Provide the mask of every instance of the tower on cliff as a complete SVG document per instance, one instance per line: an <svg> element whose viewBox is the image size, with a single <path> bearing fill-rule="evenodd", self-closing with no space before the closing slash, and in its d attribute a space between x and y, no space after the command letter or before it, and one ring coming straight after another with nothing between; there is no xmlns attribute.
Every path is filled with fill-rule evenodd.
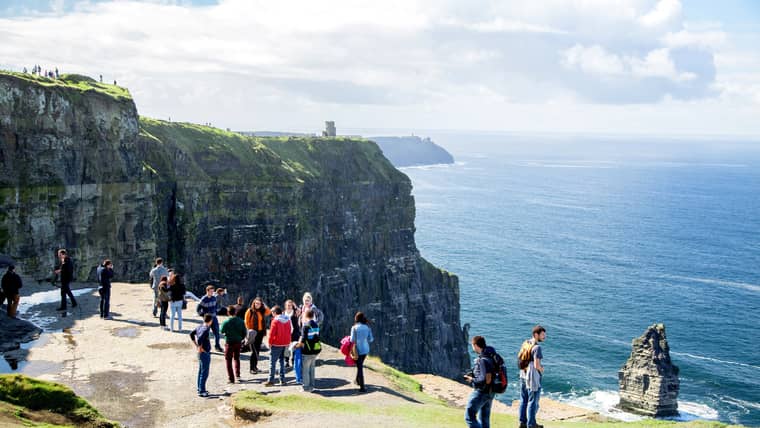
<svg viewBox="0 0 760 428"><path fill-rule="evenodd" d="M325 124L326 129L323 131L322 135L328 137L334 137L338 134L337 133L334 121L326 121Z"/></svg>

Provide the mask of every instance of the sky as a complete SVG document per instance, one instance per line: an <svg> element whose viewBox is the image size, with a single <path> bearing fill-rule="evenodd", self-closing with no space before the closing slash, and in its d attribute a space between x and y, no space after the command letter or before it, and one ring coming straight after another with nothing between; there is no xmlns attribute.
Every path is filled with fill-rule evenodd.
<svg viewBox="0 0 760 428"><path fill-rule="evenodd" d="M426 130L673 135L715 135L760 137L760 1L748 0L467 0L400 0L270 1L256 0L148 1L0 0L0 68L18 70L35 65L103 78L129 88L142 116L202 123L238 130L320 131L326 119L336 121L339 133L387 129L422 133Z"/></svg>

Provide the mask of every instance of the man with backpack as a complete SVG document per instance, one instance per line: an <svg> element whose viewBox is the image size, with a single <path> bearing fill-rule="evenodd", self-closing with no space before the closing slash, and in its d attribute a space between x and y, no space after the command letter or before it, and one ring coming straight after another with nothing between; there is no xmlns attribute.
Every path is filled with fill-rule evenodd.
<svg viewBox="0 0 760 428"><path fill-rule="evenodd" d="M498 368L496 360L501 360L501 365L503 365L503 361L496 353L493 347L486 346L485 338L481 336L474 336L471 342L472 348L478 355L474 362L473 372L464 376L467 381L473 386L473 391L468 400L465 413L465 421L469 428L489 428L492 403L496 393L493 389L497 377L496 373Z"/></svg>
<svg viewBox="0 0 760 428"><path fill-rule="evenodd" d="M542 425L537 424L536 417L539 407L539 403L541 387L542 377L544 370L541 362L543 358L540 343L544 341L546 337L546 330L542 326L538 325L533 328L532 334L532 338L525 341L518 353L518 368L520 369L521 399L519 413L520 428L543 428Z"/></svg>

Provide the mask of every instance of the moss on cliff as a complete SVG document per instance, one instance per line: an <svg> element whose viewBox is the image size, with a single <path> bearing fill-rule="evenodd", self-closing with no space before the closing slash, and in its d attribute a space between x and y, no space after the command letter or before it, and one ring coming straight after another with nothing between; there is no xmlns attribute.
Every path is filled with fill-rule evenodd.
<svg viewBox="0 0 760 428"><path fill-rule="evenodd" d="M0 70L0 77L7 77L12 78L19 82L24 82L45 87L56 89L70 89L82 95L93 93L105 95L117 101L123 101L132 100L131 94L126 88L115 85L101 83L89 77L76 74L63 74L57 79L53 79L32 74Z"/></svg>

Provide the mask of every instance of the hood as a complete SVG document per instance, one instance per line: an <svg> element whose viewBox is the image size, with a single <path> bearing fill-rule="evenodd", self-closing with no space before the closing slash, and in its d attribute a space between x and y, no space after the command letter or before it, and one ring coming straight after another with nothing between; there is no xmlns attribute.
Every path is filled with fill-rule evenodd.
<svg viewBox="0 0 760 428"><path fill-rule="evenodd" d="M289 323L291 322L289 317L283 313L283 314L279 315L274 319L277 321L283 323Z"/></svg>

